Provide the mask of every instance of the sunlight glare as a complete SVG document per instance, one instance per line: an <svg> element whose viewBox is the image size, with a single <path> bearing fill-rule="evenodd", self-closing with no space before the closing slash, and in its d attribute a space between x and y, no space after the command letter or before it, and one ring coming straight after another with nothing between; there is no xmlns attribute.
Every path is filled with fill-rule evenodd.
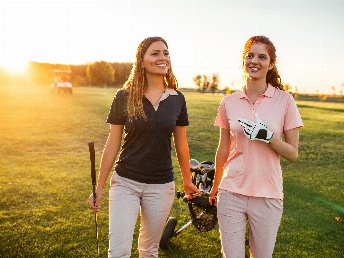
<svg viewBox="0 0 344 258"><path fill-rule="evenodd" d="M28 62L29 61L23 60L1 60L0 63L0 67L4 69L6 71L13 74L22 74L27 72Z"/></svg>

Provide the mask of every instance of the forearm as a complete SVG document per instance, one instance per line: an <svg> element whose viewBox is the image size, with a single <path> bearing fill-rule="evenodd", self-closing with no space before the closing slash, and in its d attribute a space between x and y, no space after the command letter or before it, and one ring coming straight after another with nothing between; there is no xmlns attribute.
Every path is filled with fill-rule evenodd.
<svg viewBox="0 0 344 258"><path fill-rule="evenodd" d="M273 136L270 141L271 148L279 155L288 160L292 161L297 159L298 155L298 151L299 135L298 128L296 128L288 131L284 133L285 141L274 135Z"/></svg>
<svg viewBox="0 0 344 258"><path fill-rule="evenodd" d="M108 176L117 157L121 144L122 134L123 130L123 126L115 125L111 125L110 130L110 132L102 154L100 165L100 170L98 180L97 189L104 189Z"/></svg>
<svg viewBox="0 0 344 258"><path fill-rule="evenodd" d="M224 152L226 151L220 150L218 148L215 159L215 171L213 184L213 188L217 189L221 181L223 175L224 165L226 162L228 157L228 153Z"/></svg>
<svg viewBox="0 0 344 258"><path fill-rule="evenodd" d="M105 147L101 158L100 169L98 180L97 188L100 189L104 189L108 176L116 159L116 158L118 151L110 151Z"/></svg>
<svg viewBox="0 0 344 258"><path fill-rule="evenodd" d="M187 184L191 183L191 178L190 174L189 163L190 157L188 144L186 138L186 128L184 127L176 127L173 134L173 138L175 146L177 157L179 164L184 184L186 183Z"/></svg>
<svg viewBox="0 0 344 258"><path fill-rule="evenodd" d="M179 164L184 184L185 183L190 183L191 181L190 171L189 166L189 158L190 160L189 150L187 146L185 146L187 147L183 150L176 151Z"/></svg>
<svg viewBox="0 0 344 258"><path fill-rule="evenodd" d="M219 144L216 152L215 163L215 172L213 184L213 190L214 188L217 192L217 189L221 181L223 174L224 166L228 158L230 147L230 133L229 129L220 128L220 135Z"/></svg>
<svg viewBox="0 0 344 258"><path fill-rule="evenodd" d="M190 158L189 149L187 142L186 141L175 145L176 149L176 153L178 161L180 167L181 173L183 180L184 183L190 183L191 181L190 171L189 166L189 162Z"/></svg>

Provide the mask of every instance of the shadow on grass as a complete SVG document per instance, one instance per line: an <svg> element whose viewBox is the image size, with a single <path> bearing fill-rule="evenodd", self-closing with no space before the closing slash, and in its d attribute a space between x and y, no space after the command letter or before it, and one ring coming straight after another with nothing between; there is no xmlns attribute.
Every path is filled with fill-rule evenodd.
<svg viewBox="0 0 344 258"><path fill-rule="evenodd" d="M285 195L284 206L284 213L280 229L279 228L278 251L280 255L284 254L293 255L301 257L311 256L318 257L340 257L344 252L344 248L342 244L344 237L344 222L336 222L336 217L344 217L344 209L342 205L331 201L325 196L321 194L314 189L307 188L292 179L289 179L284 182Z"/></svg>

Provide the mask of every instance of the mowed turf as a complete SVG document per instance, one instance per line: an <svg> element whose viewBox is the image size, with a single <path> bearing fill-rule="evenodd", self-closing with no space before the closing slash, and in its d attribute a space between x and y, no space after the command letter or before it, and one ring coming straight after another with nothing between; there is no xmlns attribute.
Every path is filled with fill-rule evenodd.
<svg viewBox="0 0 344 258"><path fill-rule="evenodd" d="M87 207L86 199L92 190L88 146L88 141L95 141L97 170L102 150L108 134L108 126L105 122L115 89L91 88L75 88L73 94L54 94L45 86L21 85L0 85L0 183L0 257L96 257L96 245L94 216ZM274 257L343 257L344 218L344 158L344 104L313 102L297 102L305 125L300 132L299 160L292 162L282 161L285 192L284 213L279 232ZM185 92L190 120L188 135L191 157L200 160L213 160L218 142L218 129L213 124L218 105L224 95L216 95ZM217 229L207 233L199 233L192 225L171 241L170 249L159 252L161 257L221 257L219 234ZM108 209L107 187L98 219L101 257L107 257ZM176 198L171 214L178 219L177 229L189 220L187 205ZM180 175L174 151L173 154L177 190L182 190ZM134 233L133 257L137 257L137 244L138 228Z"/></svg>

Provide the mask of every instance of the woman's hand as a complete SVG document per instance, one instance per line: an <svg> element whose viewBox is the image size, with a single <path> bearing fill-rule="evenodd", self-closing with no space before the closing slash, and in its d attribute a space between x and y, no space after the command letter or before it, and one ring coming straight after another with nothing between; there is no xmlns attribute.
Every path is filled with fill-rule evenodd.
<svg viewBox="0 0 344 258"><path fill-rule="evenodd" d="M210 192L209 197L209 201L210 205L214 205L217 206L217 194L218 190L217 186L216 188L213 187Z"/></svg>
<svg viewBox="0 0 344 258"><path fill-rule="evenodd" d="M93 212L98 213L100 210L100 202L103 196L103 190L101 189L97 189L96 192L96 197L94 202L94 198L93 193L89 196L89 205L91 210L93 210Z"/></svg>
<svg viewBox="0 0 344 258"><path fill-rule="evenodd" d="M202 192L191 182L187 182L189 183L184 182L183 185L184 190L185 194L185 197L189 200L193 198L192 194L196 193L198 194L202 194Z"/></svg>
<svg viewBox="0 0 344 258"><path fill-rule="evenodd" d="M257 140L262 141L266 143L270 143L271 138L273 137L274 133L268 129L264 123L259 117L257 113L255 115L256 122L251 121L246 119L240 118L238 120L240 124L243 128L243 131L246 137L251 140Z"/></svg>

